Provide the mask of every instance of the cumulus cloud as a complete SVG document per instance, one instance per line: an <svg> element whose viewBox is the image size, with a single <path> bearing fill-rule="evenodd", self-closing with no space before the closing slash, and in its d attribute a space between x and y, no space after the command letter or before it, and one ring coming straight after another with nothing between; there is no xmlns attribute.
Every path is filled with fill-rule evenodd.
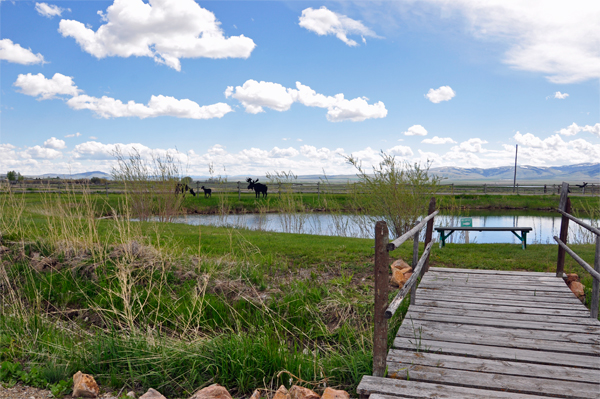
<svg viewBox="0 0 600 399"><path fill-rule="evenodd" d="M268 156L274 158L290 158L299 155L299 151L292 147L290 147L286 149L281 149L277 147L275 147L270 151L268 152Z"/></svg>
<svg viewBox="0 0 600 399"><path fill-rule="evenodd" d="M570 96L569 95L568 93L562 93L559 91L557 91L554 96L555 99L565 99Z"/></svg>
<svg viewBox="0 0 600 399"><path fill-rule="evenodd" d="M36 64L41 63L42 65L45 61L43 56L39 53L35 55L30 49L26 49L22 47L18 44L13 42L9 39L0 39L0 60L5 60L12 63L16 63L26 65Z"/></svg>
<svg viewBox="0 0 600 399"><path fill-rule="evenodd" d="M106 13L98 12L102 19L106 23L100 26L96 32L88 28L81 22L74 20L60 20L59 31L64 37L73 37L84 51L100 59L105 57L114 56L124 57L137 56L153 57L155 61L181 71L180 60L184 58L248 58L256 45L253 40L243 35L226 37L218 21L213 13L201 7L193 0L149 0L148 4L140 0L115 0L113 4L107 8Z"/></svg>
<svg viewBox="0 0 600 399"><path fill-rule="evenodd" d="M180 118L203 119L220 118L233 110L227 103L218 103L205 106L201 106L195 102L188 99L175 99L174 97L161 95L151 97L147 105L131 101L124 103L120 100L105 96L99 98L83 94L78 94L82 91L75 86L72 78L58 73L54 75L52 79L47 79L42 73L36 75L28 74L19 76L13 85L19 87L24 94L36 97L40 100L44 100L54 98L59 95L72 96L66 102L69 107L76 110L89 109L101 118L136 117L143 119L148 117L169 116Z"/></svg>
<svg viewBox="0 0 600 399"><path fill-rule="evenodd" d="M80 137L81 135L81 133L77 132L77 133L66 135L65 134L65 138Z"/></svg>
<svg viewBox="0 0 600 399"><path fill-rule="evenodd" d="M407 131L403 132L404 135L409 136L417 135L420 136L424 136L428 133L426 129L421 125L414 125L410 127L409 127Z"/></svg>
<svg viewBox="0 0 600 399"><path fill-rule="evenodd" d="M347 100L342 93L331 96L327 96L318 93L300 82L296 82L296 89L287 88L277 83L251 80L247 80L242 86L235 87L231 86L227 87L225 94L227 98L231 97L240 101L248 113L256 114L264 111L264 106L280 112L289 110L293 103L297 102L306 106L323 108L327 109L327 119L332 122L345 121L363 121L367 119L382 118L387 115L387 109L382 101L370 105L365 97Z"/></svg>
<svg viewBox="0 0 600 399"><path fill-rule="evenodd" d="M58 150L66 148L66 144L65 141L53 137L52 137L44 142L44 147L47 148Z"/></svg>
<svg viewBox="0 0 600 399"><path fill-rule="evenodd" d="M600 37L597 33L600 29L600 2L587 0L553 1L490 0L486 1L468 0L427 0L436 12L446 17L455 15L452 11L458 11L466 20L470 30L475 37L482 40L501 40L509 45L503 61L516 69L545 74L550 81L556 83L572 83L600 77Z"/></svg>
<svg viewBox="0 0 600 399"><path fill-rule="evenodd" d="M421 143L428 144L440 145L443 144L458 143L449 137L445 138L441 138L437 136L432 137L434 138L429 139L425 139L421 141Z"/></svg>
<svg viewBox="0 0 600 399"><path fill-rule="evenodd" d="M453 150L457 150L462 152L477 153L481 153L487 151L483 148L483 144L487 144L488 142L479 138L472 138L467 140L452 148Z"/></svg>
<svg viewBox="0 0 600 399"><path fill-rule="evenodd" d="M454 91L450 86L442 86L437 89L431 88L425 96L427 99L433 103L439 103L443 101L448 101L454 97L456 93Z"/></svg>
<svg viewBox="0 0 600 399"><path fill-rule="evenodd" d="M388 153L392 155L405 157L408 156L412 156L413 152L411 148L407 146L400 146L400 145L388 149L387 152Z"/></svg>
<svg viewBox="0 0 600 399"><path fill-rule="evenodd" d="M51 79L47 79L41 72L35 75L28 73L27 75L19 74L13 85L20 88L21 93L38 98L38 100L45 100L55 98L59 95L77 96L80 91L74 83L72 77L66 76L56 72Z"/></svg>
<svg viewBox="0 0 600 399"><path fill-rule="evenodd" d="M51 148L42 147L38 145L27 148L19 154L24 158L47 159L54 159L61 158L63 154L55 149Z"/></svg>
<svg viewBox="0 0 600 399"><path fill-rule="evenodd" d="M169 116L180 118L199 119L205 119L220 118L232 111L231 107L225 103L218 103L206 106L201 106L195 102L188 99L177 100L173 97L160 95L156 96L153 95L147 105L142 104L131 101L124 103L120 100L105 96L99 98L86 95L78 95L68 100L67 105L73 109L78 110L87 109L92 111L97 115L102 118L137 117L143 119L150 117Z"/></svg>
<svg viewBox="0 0 600 399"><path fill-rule="evenodd" d="M35 8L36 11L41 15L48 18L51 18L55 16L61 16L63 11L71 11L71 10L67 8L67 9L62 8L55 5L50 5L46 3L36 3Z"/></svg>
<svg viewBox="0 0 600 399"><path fill-rule="evenodd" d="M350 18L344 15L333 12L324 6L319 9L308 8L302 11L302 15L299 18L299 25L304 28L313 32L321 36L328 35L334 35L349 46L358 46L357 42L348 38L348 35L361 35L363 43L367 43L365 37L380 38L375 33L361 22Z"/></svg>
<svg viewBox="0 0 600 399"><path fill-rule="evenodd" d="M572 136L582 131L588 132L600 138L600 123L596 123L595 125L590 125L580 126L574 123L569 126L558 131L559 134L567 136Z"/></svg>

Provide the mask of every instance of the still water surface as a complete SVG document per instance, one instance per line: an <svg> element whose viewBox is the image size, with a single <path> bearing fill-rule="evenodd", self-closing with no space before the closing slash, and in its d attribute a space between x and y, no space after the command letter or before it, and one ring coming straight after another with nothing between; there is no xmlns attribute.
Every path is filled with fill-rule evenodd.
<svg viewBox="0 0 600 399"><path fill-rule="evenodd" d="M201 225L222 226L266 231L321 235L330 235L350 237L373 238L373 222L361 216L318 213L310 213L304 214L244 214L224 215L188 215L176 218L172 222L194 225ZM552 237L559 234L561 220L560 216L540 216L495 215L491 216L469 216L472 220L473 227L530 227L534 228L527 236L527 244L556 244ZM477 232L471 231L468 239L472 243L521 243L511 232ZM578 243L591 242L591 235L571 222L569 236L570 243ZM435 218L435 226L460 226L460 217L443 215ZM447 239L448 243L465 243L465 232L455 232ZM586 223L591 224L590 219L584 219ZM438 238L435 231L433 237Z"/></svg>

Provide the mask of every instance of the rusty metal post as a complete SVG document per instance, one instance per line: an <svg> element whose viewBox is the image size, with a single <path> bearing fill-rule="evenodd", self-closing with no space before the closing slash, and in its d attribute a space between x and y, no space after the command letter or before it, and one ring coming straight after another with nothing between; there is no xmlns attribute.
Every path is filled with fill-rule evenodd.
<svg viewBox="0 0 600 399"><path fill-rule="evenodd" d="M426 229L426 235L424 245L425 249L432 240L433 229L434 225L434 217L428 221ZM429 204L428 215L432 214L436 209L436 201L435 197L432 197ZM421 278L429 269L429 254L421 271Z"/></svg>
<svg viewBox="0 0 600 399"><path fill-rule="evenodd" d="M387 246L389 239L389 233L387 225L384 221L377 221L375 228L375 247L374 280L375 299L374 308L374 327L373 350L373 376L384 377L386 368L387 346L388 323L384 316L388 303L389 275L389 256Z"/></svg>
<svg viewBox="0 0 600 399"><path fill-rule="evenodd" d="M558 209L564 212L569 213L571 212L571 207L570 200L568 197L569 184L565 182L562 183L560 200ZM560 245L558 249L558 254L556 276L561 278L563 277L565 257L565 251ZM563 215L561 219L560 240L566 244L567 244L567 240L569 219Z"/></svg>

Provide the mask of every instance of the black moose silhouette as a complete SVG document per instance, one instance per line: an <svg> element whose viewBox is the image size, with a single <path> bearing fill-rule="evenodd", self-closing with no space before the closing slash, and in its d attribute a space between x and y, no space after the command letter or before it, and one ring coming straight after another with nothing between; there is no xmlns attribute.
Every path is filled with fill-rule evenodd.
<svg viewBox="0 0 600 399"><path fill-rule="evenodd" d="M201 186L201 189L204 191L205 199L207 196L210 197L212 196L212 189L208 188L206 188L203 186Z"/></svg>
<svg viewBox="0 0 600 399"><path fill-rule="evenodd" d="M259 179L254 180L254 181L250 178L246 180L249 184L247 188L249 190L253 189L255 191L256 197L256 198L260 198L259 197L262 192L264 198L265 196L266 198L268 188L267 186L261 183L257 183Z"/></svg>
<svg viewBox="0 0 600 399"><path fill-rule="evenodd" d="M196 194L193 189L188 186L187 184L177 183L175 189L175 194L181 194L185 195L185 193L189 191L193 196L196 196Z"/></svg>
<svg viewBox="0 0 600 399"><path fill-rule="evenodd" d="M576 183L576 186L583 189L584 188L589 184L587 182L583 182L583 185L577 185Z"/></svg>

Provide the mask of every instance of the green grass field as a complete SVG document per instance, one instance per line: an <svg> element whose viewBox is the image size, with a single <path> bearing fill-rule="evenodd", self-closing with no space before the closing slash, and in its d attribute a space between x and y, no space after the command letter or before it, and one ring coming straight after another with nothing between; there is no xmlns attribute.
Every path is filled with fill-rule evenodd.
<svg viewBox="0 0 600 399"><path fill-rule="evenodd" d="M111 197L109 204L85 196L63 197L60 201L28 194L23 197L3 198L0 204L0 230L4 246L0 268L0 361L21 364L49 384L69 379L77 370L94 375L100 383L119 391L123 386L141 392L152 386L168 397L189 397L197 388L217 381L238 397L247 395L257 388L271 388L300 381L318 390L325 384L353 392L362 375L371 373L373 321L373 240L278 233L165 223L136 222L96 218L107 213L108 205L119 205L119 198ZM556 268L557 245L530 245L524 252L518 244L449 244L443 249L433 246L431 266L553 272ZM579 273L586 288L588 307L591 293L591 278L568 256L565 271ZM591 264L594 256L593 245L572 245L573 249ZM412 242L391 253L394 258L412 259ZM391 320L390 341L407 311L406 300L398 316ZM187 208L203 203L204 199L191 198ZM257 202L247 201L249 210ZM216 208L224 203L212 202Z"/></svg>

